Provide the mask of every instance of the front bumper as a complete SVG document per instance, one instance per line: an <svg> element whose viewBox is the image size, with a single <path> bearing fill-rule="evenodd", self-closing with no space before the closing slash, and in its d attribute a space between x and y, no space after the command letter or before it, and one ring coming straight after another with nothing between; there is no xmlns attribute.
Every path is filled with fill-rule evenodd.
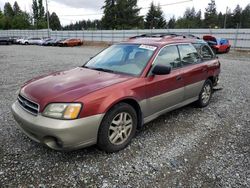
<svg viewBox="0 0 250 188"><path fill-rule="evenodd" d="M102 120L104 114L100 114L84 118L73 120L61 120L49 118L45 117L41 115L35 116L27 112L22 109L18 102L15 102L12 106L12 112L15 119L18 123L20 129L29 137L33 140L40 143L44 144L53 149L58 150L71 150L81 148L92 145L96 144L97 140L98 130Z"/></svg>

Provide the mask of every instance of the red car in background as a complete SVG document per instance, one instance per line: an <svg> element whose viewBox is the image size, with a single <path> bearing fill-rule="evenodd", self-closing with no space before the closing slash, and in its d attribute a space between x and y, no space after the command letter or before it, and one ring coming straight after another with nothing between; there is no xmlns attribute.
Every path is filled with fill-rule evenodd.
<svg viewBox="0 0 250 188"><path fill-rule="evenodd" d="M83 41L79 39L69 38L71 39L61 40L63 41L59 42L59 46L66 47L81 46L83 43Z"/></svg>
<svg viewBox="0 0 250 188"><path fill-rule="evenodd" d="M216 38L213 36L209 35L205 35L204 37L203 35L203 40L207 42L212 49L213 49L215 53L228 53L230 50L231 46L228 39L222 38Z"/></svg>

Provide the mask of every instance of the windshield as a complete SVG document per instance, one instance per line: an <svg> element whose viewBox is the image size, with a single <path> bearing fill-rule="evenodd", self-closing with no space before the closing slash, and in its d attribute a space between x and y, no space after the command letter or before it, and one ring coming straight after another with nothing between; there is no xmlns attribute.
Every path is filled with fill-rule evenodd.
<svg viewBox="0 0 250 188"><path fill-rule="evenodd" d="M135 75L140 75L146 66L149 60L153 54L157 47L153 46L146 45L128 44L119 44L117 45L113 45L100 53L85 64L84 67L97 70L109 72L115 72L128 74Z"/></svg>

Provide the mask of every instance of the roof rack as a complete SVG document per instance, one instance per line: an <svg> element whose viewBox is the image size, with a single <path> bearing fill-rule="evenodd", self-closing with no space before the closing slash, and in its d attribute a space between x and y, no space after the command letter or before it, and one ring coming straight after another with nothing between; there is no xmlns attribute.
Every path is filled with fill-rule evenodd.
<svg viewBox="0 0 250 188"><path fill-rule="evenodd" d="M161 38L169 36L170 37L176 37L191 38L200 39L200 38L191 34L186 34L170 33L146 33L144 34L139 35L135 36L129 38L131 39L140 38L145 38L147 37L152 38L150 37L154 38L153 37L157 38Z"/></svg>

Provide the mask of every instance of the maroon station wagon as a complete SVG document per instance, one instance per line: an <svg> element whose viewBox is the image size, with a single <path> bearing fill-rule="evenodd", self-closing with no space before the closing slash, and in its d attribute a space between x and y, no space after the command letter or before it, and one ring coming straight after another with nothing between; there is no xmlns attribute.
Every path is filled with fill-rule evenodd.
<svg viewBox="0 0 250 188"><path fill-rule="evenodd" d="M118 151L126 147L134 136L137 129L165 113L194 102L200 107L204 107L208 105L212 96L213 88L217 84L220 71L220 63L209 46L204 42L196 39L174 34L146 34L130 38L128 41L112 45L92 58L82 66L71 70L54 73L27 81L21 88L17 100L12 106L12 112L20 128L28 137L53 149L60 150L71 150L97 144L99 148L107 152L113 152Z"/></svg>

